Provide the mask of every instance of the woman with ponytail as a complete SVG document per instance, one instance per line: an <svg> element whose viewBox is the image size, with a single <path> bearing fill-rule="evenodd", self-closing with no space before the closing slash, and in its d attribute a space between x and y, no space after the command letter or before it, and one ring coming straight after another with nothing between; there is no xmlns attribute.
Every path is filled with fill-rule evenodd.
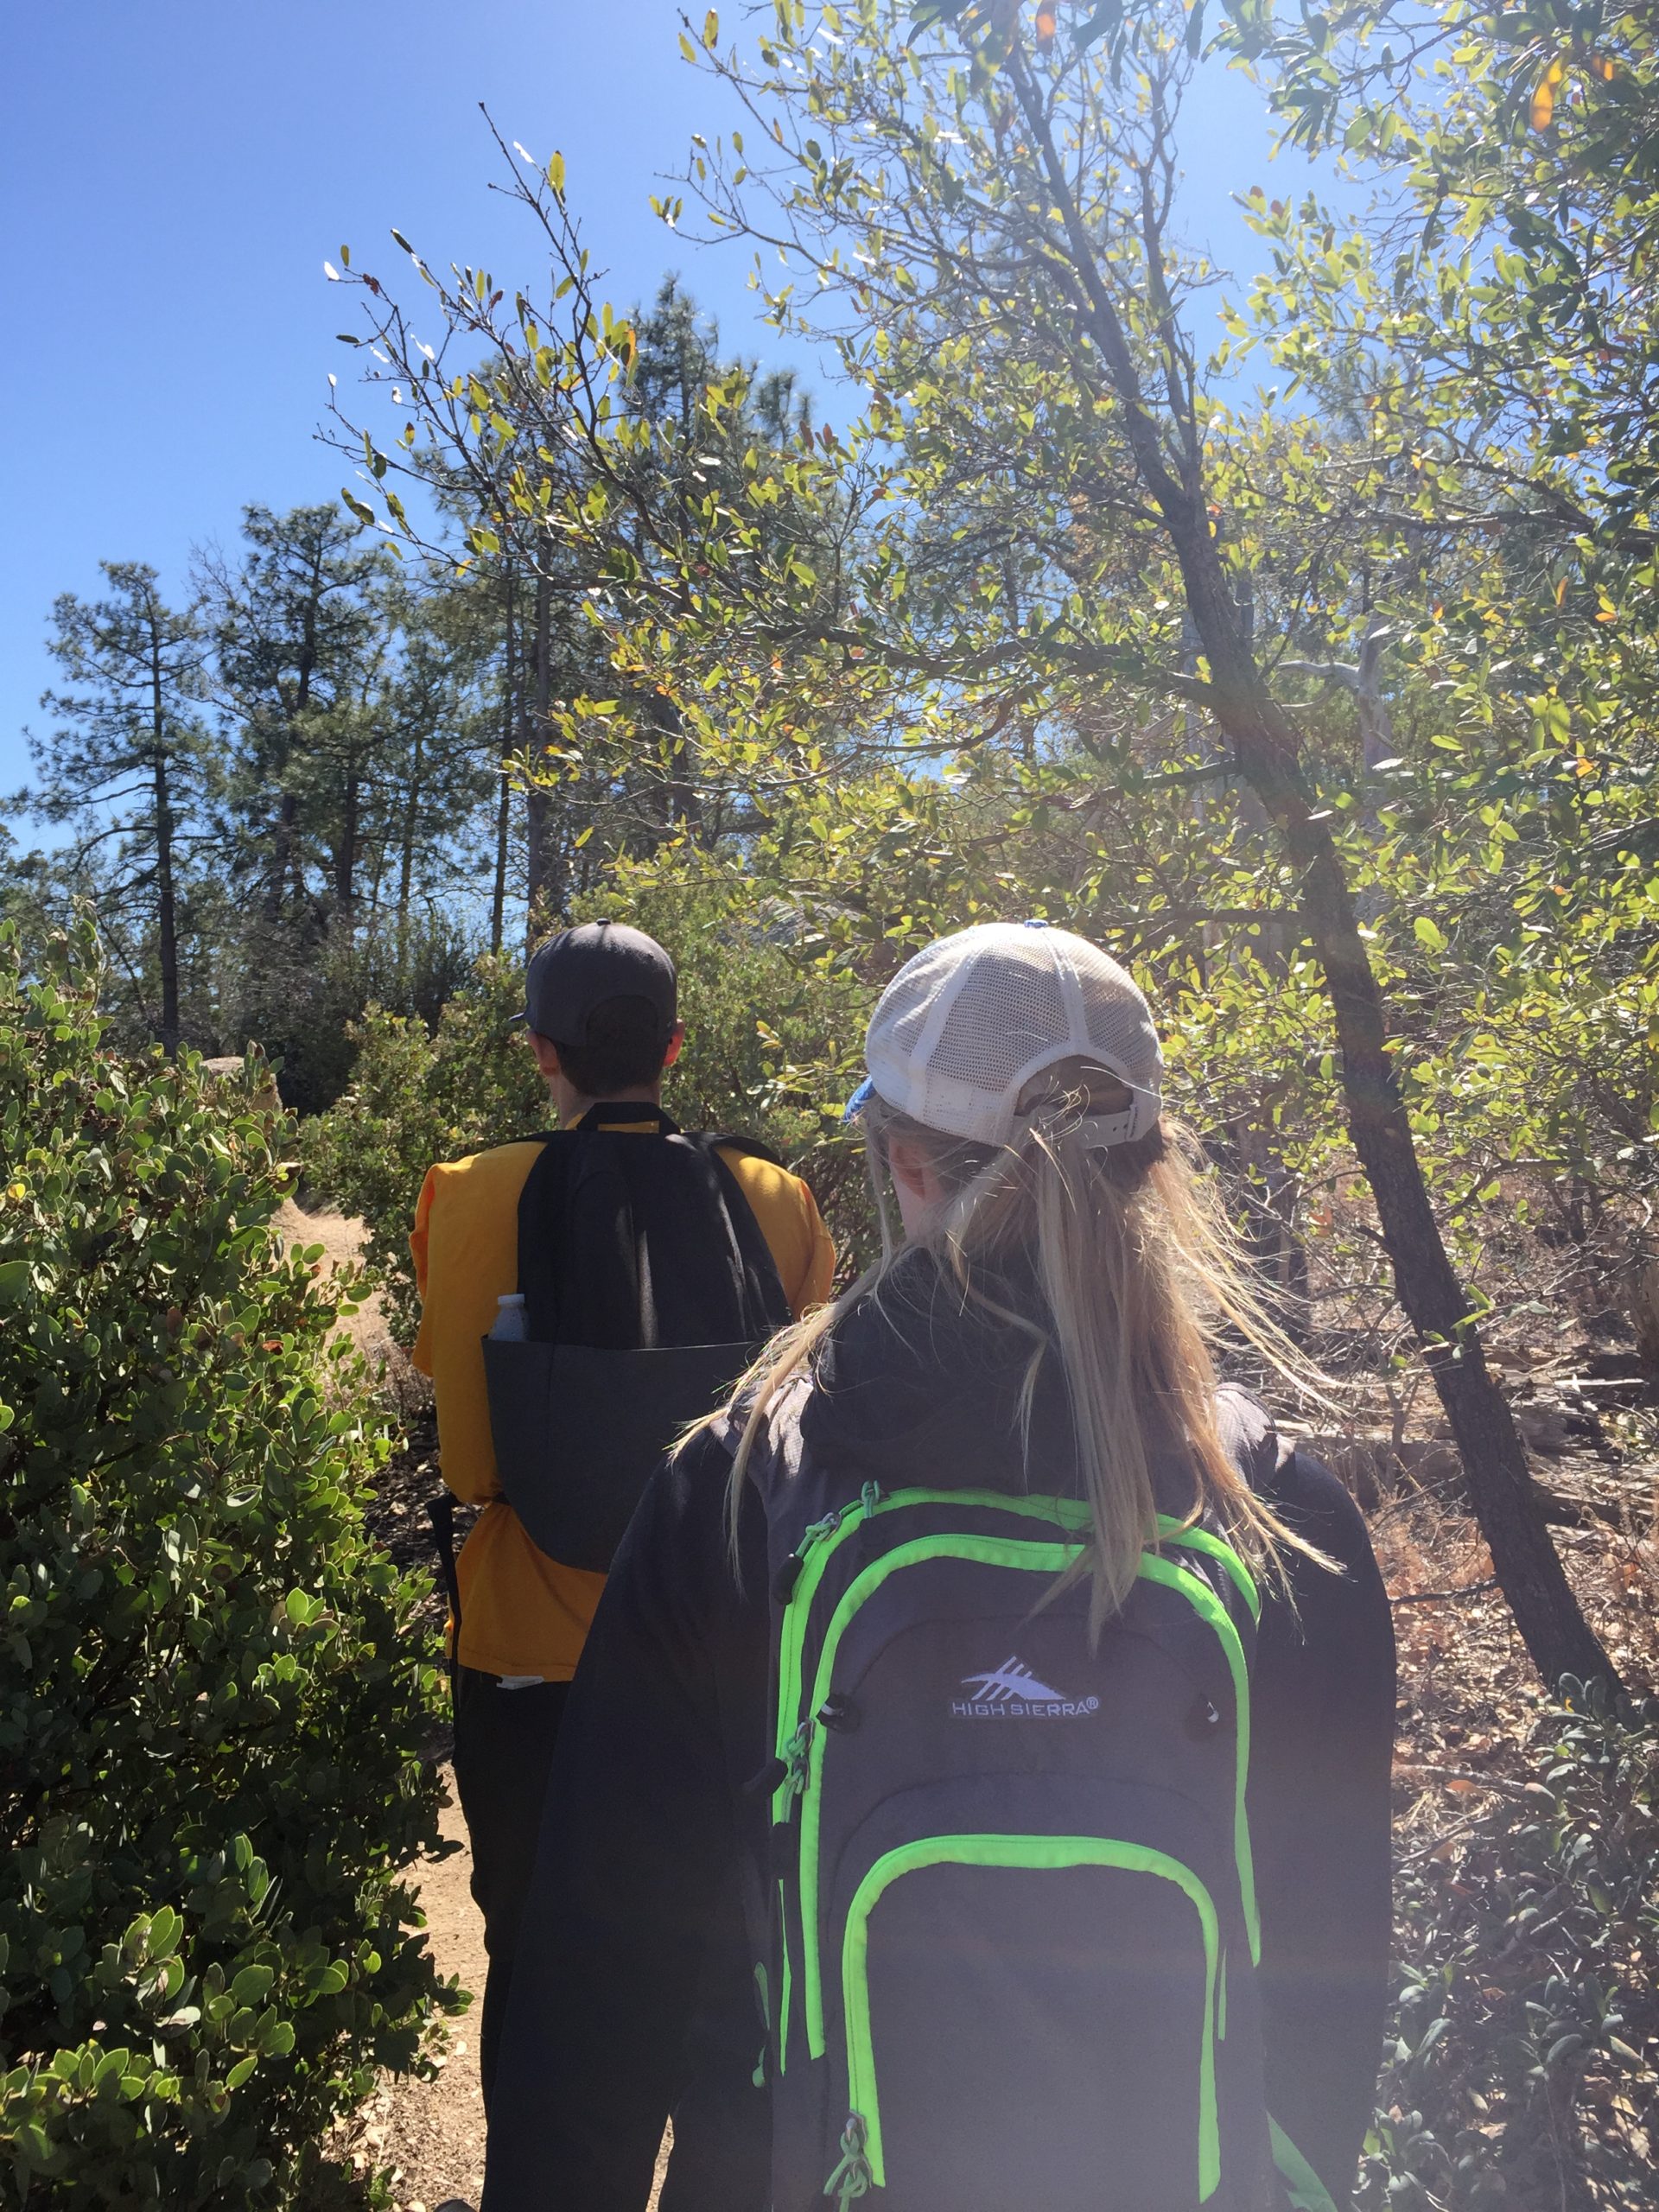
<svg viewBox="0 0 1659 2212"><path fill-rule="evenodd" d="M1362 1520L1339 1484L1216 1370L1222 1346L1298 1391L1318 1386L1253 1281L1195 1148L1162 1111L1160 1055L1147 1002L1122 968L1080 937L1036 925L987 925L925 948L888 985L867 1036L868 1077L848 1109L865 1136L884 1224L883 1257L834 1303L774 1340L733 1400L658 1472L617 1559L569 1706L492 2122L485 2212L644 2212L664 2115L681 2112L662 2212L791 2212L866 2196L893 2212L1249 2212L1338 2203L1351 2184L1380 2056L1389 1924L1388 1790L1395 1698L1389 1614Z"/></svg>

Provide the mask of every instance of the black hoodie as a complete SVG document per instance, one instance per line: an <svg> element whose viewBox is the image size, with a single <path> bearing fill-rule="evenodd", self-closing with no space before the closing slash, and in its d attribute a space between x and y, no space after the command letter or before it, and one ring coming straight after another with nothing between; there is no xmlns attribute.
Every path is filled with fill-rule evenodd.
<svg viewBox="0 0 1659 2212"><path fill-rule="evenodd" d="M523 1930L490 2130L484 2212L644 2212L664 2114L675 2112L677 2143L662 2212L760 2212L768 2202L766 2099L746 2084L762 2039L737 1897L742 1855L760 1844L763 1799L746 1787L766 1765L769 1637L766 1525L753 1491L742 1499L736 1580L727 1548L728 1448L705 1434L655 1477L619 1554L569 1698L547 1802L537 1883ZM1253 1675L1249 1808L1262 1929L1261 1975L1269 2109L1338 2200L1351 2182L1380 2060L1389 1934L1389 1783L1394 1724L1394 1649L1388 1605L1360 1515L1334 1477L1301 1452L1274 1467L1269 1451L1257 1486L1288 1525L1344 1570L1335 1575L1290 1554L1294 1605L1266 1592ZM892 1483L1027 1488L1027 1464L1051 1491L1076 1461L1062 1378L1046 1371L1032 1408L1027 1460L1016 1404L1031 1341L942 1290L920 1257L905 1262L887 1293L848 1314L823 1347L799 1420L805 1446ZM1029 1289L1003 1282L1000 1293L1028 1305Z"/></svg>

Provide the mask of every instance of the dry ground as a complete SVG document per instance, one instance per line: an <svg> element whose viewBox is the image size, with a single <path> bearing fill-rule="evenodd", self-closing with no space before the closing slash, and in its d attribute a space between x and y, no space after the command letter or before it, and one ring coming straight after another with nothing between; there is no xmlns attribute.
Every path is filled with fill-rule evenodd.
<svg viewBox="0 0 1659 2212"><path fill-rule="evenodd" d="M1537 1682L1491 1573L1491 1560L1472 1523L1455 1503L1456 1466L1433 1430L1438 1408L1425 1399L1405 1426L1403 1465L1367 1419L1362 1399L1356 1435L1316 1441L1362 1498L1392 1599L1401 1654L1396 1801L1397 1847L1414 1854L1455 1836L1484 1801L1483 1777L1501 1780L1520 1770ZM1577 1591L1632 1688L1659 1682L1659 1416L1625 1393L1621 1415L1605 1399L1578 1386L1599 1357L1568 1314L1533 1344L1513 1338L1496 1351L1529 1423L1535 1472L1556 1499L1555 1535ZM475 2012L462 2017L433 2082L389 2082L363 2114L354 2154L392 2174L395 2212L432 2212L455 2200L475 2206L482 2185L482 2108L477 2077ZM421 1410L417 1379L391 1344L372 1300L348 1324L408 1417L407 1446L386 1471L375 1515L382 1541L407 1564L430 1566L423 1503L439 1485L429 1414ZM465 1830L453 1801L443 1814L443 1832L463 1847L422 1873L429 1936L442 1970L479 1992L484 1967L480 1926L467 1887ZM321 1243L331 1264L356 1258L360 1232L356 1223L285 1206L286 1232L308 1243ZM1384 1403L1370 1408L1369 1419L1386 1426Z"/></svg>

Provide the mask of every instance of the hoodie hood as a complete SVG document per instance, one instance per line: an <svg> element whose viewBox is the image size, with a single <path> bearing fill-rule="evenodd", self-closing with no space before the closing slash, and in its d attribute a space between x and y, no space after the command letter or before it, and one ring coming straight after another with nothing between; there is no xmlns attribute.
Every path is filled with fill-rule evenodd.
<svg viewBox="0 0 1659 2212"><path fill-rule="evenodd" d="M820 1346L799 1415L801 1440L820 1463L845 1461L888 1486L977 1487L1062 1496L1080 1495L1076 1433L1064 1370L1052 1339L1049 1313L1031 1268L1014 1266L976 1276L972 1295L941 1270L931 1253L913 1248L902 1255L877 1289L858 1300ZM1217 1409L1224 1439L1246 1478L1256 1483L1272 1466L1276 1441L1269 1417L1246 1393L1224 1384ZM1195 1484L1190 1457L1173 1434L1155 1454L1154 1478L1160 1510L1182 1516L1192 1508ZM1027 1424L1021 1421L1020 1402L1035 1341L985 1306L984 1300L1026 1317L1045 1337Z"/></svg>
<svg viewBox="0 0 1659 2212"><path fill-rule="evenodd" d="M820 1348L801 1421L802 1440L820 1459L849 1459L882 1482L1074 1494L1077 1486L1076 1440L1065 1377L1056 1351L1044 1347L1031 1408L1027 1451L1019 1406L1035 1341L984 1307L982 1297L1029 1318L1046 1332L1046 1310L1029 1274L983 1273L976 1281L976 1298L942 1274L931 1253L914 1248L902 1255L880 1286L849 1310Z"/></svg>

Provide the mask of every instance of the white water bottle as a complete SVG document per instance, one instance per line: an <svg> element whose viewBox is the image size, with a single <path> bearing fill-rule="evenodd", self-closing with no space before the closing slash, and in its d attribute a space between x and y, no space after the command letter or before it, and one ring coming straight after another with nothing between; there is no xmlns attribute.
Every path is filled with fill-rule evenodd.
<svg viewBox="0 0 1659 2212"><path fill-rule="evenodd" d="M490 1332L492 1341L527 1341L527 1327L524 1309L525 1300L523 1294L508 1294L499 1296L497 1317Z"/></svg>

